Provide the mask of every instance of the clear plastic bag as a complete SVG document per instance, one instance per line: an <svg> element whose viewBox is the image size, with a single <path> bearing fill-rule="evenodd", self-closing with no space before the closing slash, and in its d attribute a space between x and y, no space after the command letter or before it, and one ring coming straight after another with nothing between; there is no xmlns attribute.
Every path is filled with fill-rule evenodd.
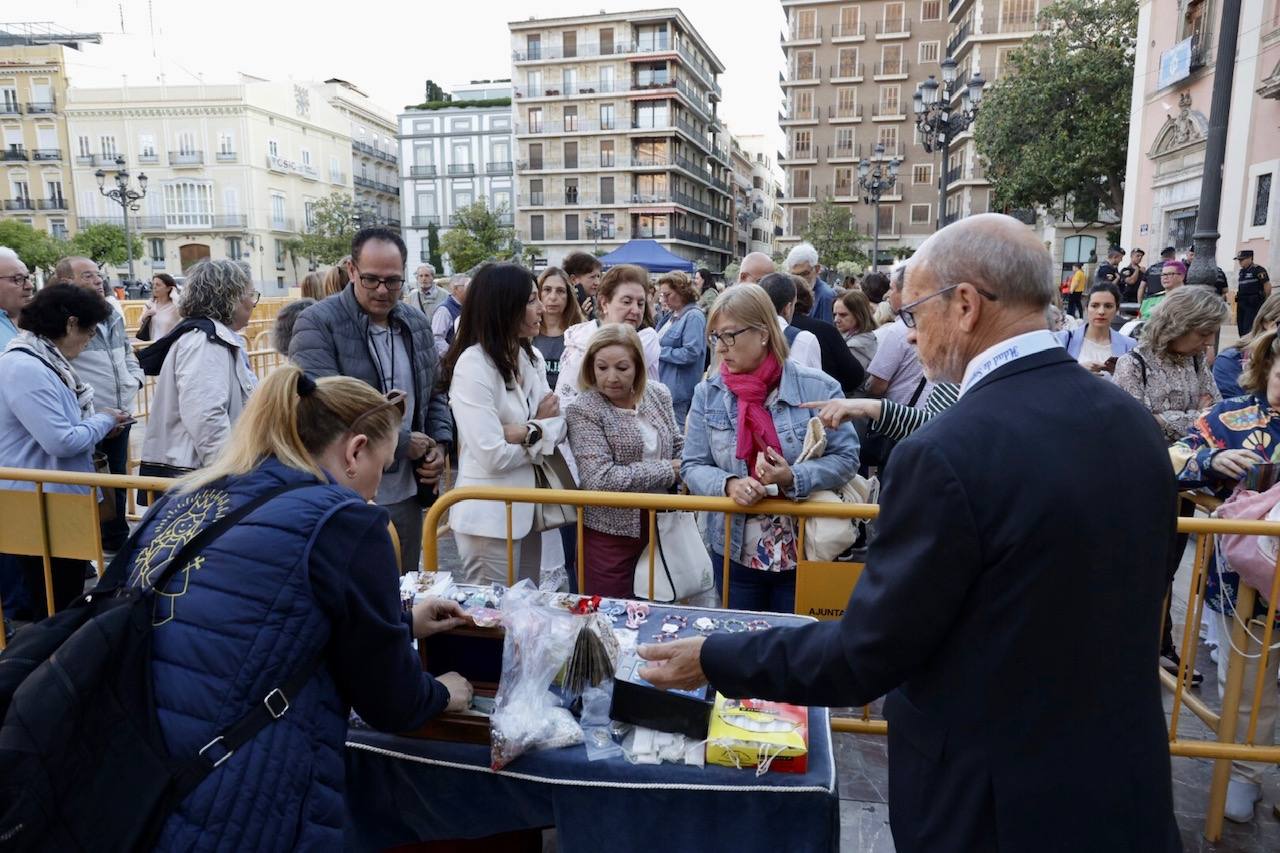
<svg viewBox="0 0 1280 853"><path fill-rule="evenodd" d="M569 611L548 605L546 597L527 579L510 588L501 605L505 635L501 678L491 719L491 768L500 770L525 752L536 749L568 746L583 742L583 729L549 688L556 675L566 663L573 649L580 625Z"/></svg>
<svg viewBox="0 0 1280 853"><path fill-rule="evenodd" d="M582 693L582 710L581 719L588 760L595 761L621 755L623 749L613 738L612 723L609 714L612 698L612 679L601 686L587 689Z"/></svg>

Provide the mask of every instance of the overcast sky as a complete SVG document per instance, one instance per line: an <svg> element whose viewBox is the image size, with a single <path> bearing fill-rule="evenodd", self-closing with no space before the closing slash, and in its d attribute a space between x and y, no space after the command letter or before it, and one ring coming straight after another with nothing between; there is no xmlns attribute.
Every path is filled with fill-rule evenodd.
<svg viewBox="0 0 1280 853"><path fill-rule="evenodd" d="M426 78L444 85L511 76L508 20L596 13L602 6L585 0L478 0L468 3L415 0L303 4L273 0L215 0L197 5L188 0L42 0L22 5L23 20L51 21L64 27L103 33L103 43L73 54L73 86L119 86L126 75L130 85L152 85L164 80L172 84L234 82L238 71L271 79L347 79L392 113L421 100ZM785 20L778 0L683 0L678 5L727 68L721 79L724 96L718 112L736 134L771 133L782 143L776 120L781 99L777 76L784 64L778 38ZM605 6L609 12L663 7L662 2ZM12 3L4 19L14 19L18 4Z"/></svg>

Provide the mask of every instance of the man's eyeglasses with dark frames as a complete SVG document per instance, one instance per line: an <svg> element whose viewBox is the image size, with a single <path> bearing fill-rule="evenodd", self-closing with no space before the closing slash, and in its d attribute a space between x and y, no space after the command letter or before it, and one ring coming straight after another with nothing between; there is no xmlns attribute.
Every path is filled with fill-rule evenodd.
<svg viewBox="0 0 1280 853"><path fill-rule="evenodd" d="M0 276L0 280L10 280L17 286L22 287L34 282L34 277L30 275L17 274Z"/></svg>
<svg viewBox="0 0 1280 853"><path fill-rule="evenodd" d="M944 287L910 303L901 307L896 313L908 328L916 328L916 320L913 312L919 305L933 298L949 292L959 287L963 283L958 283ZM998 301L997 295L974 285L970 285L983 297L992 301Z"/></svg>
<svg viewBox="0 0 1280 853"><path fill-rule="evenodd" d="M361 273L354 263L352 265L356 272L359 283L365 290L376 291L380 286L385 287L389 293L399 292L403 287L405 279L399 276L382 277Z"/></svg>

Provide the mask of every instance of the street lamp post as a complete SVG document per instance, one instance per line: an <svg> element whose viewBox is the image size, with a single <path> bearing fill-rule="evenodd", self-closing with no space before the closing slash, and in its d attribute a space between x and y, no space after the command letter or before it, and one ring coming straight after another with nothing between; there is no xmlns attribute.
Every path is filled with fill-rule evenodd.
<svg viewBox="0 0 1280 853"><path fill-rule="evenodd" d="M584 223L587 233L593 240L593 254L598 254L599 250L598 242L600 235L600 227L598 219L595 217L589 216L585 218Z"/></svg>
<svg viewBox="0 0 1280 853"><path fill-rule="evenodd" d="M879 208L882 194L895 185L901 161L895 156L889 161L886 169L883 163L885 148L882 143L877 143L872 151L876 162L873 169L872 163L865 157L861 159L858 168L859 175L858 182L864 193L864 201L874 205L874 215L875 219L873 234L872 272L877 271L880 227L879 218Z"/></svg>
<svg viewBox="0 0 1280 853"><path fill-rule="evenodd" d="M985 82L980 71L976 71L968 81L959 111L951 112L951 103L955 90L957 62L949 56L940 62L943 81L941 86L932 74L919 85L913 97L916 124L927 152L941 151L941 170L939 184L938 227L944 226L948 178L948 156L950 142L971 125L977 115Z"/></svg>
<svg viewBox="0 0 1280 853"><path fill-rule="evenodd" d="M124 221L125 243L128 260L129 279L131 283L135 281L134 265L132 251L129 212L140 210L136 203L146 195L148 178L145 173L139 173L138 180L139 190L132 190L129 185L130 176L123 156L117 156L116 161L115 188L109 190L105 188L107 174L100 168L94 173L102 195L113 200L122 207L122 214Z"/></svg>

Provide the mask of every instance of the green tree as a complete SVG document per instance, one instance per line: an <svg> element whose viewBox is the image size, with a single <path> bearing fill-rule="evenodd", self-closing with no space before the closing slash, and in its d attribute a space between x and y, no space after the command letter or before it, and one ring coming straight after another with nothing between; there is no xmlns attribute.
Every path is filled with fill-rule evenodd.
<svg viewBox="0 0 1280 853"><path fill-rule="evenodd" d="M442 88L432 80L428 79L425 85L425 95L424 100L428 102L442 102L450 100L450 96L446 94Z"/></svg>
<svg viewBox="0 0 1280 853"><path fill-rule="evenodd" d="M456 221L440 240L440 248L448 258L452 269L456 272L464 272L486 260L512 260L515 252L515 234L514 229L501 223L501 217L508 210L504 204L496 210L490 210L482 200L456 213Z"/></svg>
<svg viewBox="0 0 1280 853"><path fill-rule="evenodd" d="M30 271L42 270L47 276L51 274L58 260L70 253L67 244L42 231L37 230L27 223L14 219L0 220L0 245L12 249L26 265Z"/></svg>
<svg viewBox="0 0 1280 853"><path fill-rule="evenodd" d="M998 207L1044 208L1059 218L1074 220L1079 227L1099 221L1101 209L1122 210L1137 19L1137 0L1058 0L1040 13L1041 30L1009 56L1006 74L986 91L974 130L978 151L988 161L987 178L993 183L993 200Z"/></svg>
<svg viewBox="0 0 1280 853"><path fill-rule="evenodd" d="M866 239L858 230L850 208L837 203L830 197L826 197L814 208L808 225L801 234L802 239L812 244L818 252L821 264L825 267L834 268L841 262L851 261L866 267L869 261L868 255L861 248Z"/></svg>
<svg viewBox="0 0 1280 853"><path fill-rule="evenodd" d="M90 258L99 266L119 266L127 264L130 258L141 258L143 253L142 239L135 234L131 234L130 247L126 250L125 232L123 227L108 223L98 223L82 229L69 241L69 253Z"/></svg>
<svg viewBox="0 0 1280 853"><path fill-rule="evenodd" d="M428 225L428 257L429 262L435 269L438 274L442 274L444 270L444 265L440 250L439 227L434 222Z"/></svg>
<svg viewBox="0 0 1280 853"><path fill-rule="evenodd" d="M351 241L356 232L357 212L353 198L340 192L335 192L316 202L313 208L313 225L300 236L284 241L285 248L295 260L301 258L319 265L332 265L350 252Z"/></svg>

